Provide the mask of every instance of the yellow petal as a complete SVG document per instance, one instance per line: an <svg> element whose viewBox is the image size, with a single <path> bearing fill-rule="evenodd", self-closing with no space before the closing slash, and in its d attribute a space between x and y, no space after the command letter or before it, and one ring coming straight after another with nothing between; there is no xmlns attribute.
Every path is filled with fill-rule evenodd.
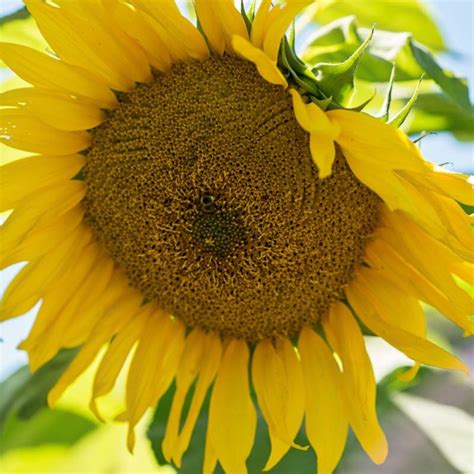
<svg viewBox="0 0 474 474"><path fill-rule="evenodd" d="M336 152L334 140L337 138L339 131L338 127L331 122L326 114L315 103L304 103L300 94L295 89L290 89L289 91L293 99L293 106L296 118L301 127L305 130L310 133L310 148L313 159L319 171L319 178L323 179L331 174Z"/></svg>
<svg viewBox="0 0 474 474"><path fill-rule="evenodd" d="M24 88L11 90L0 94L0 105L7 105L18 106L23 110L38 118L45 123L59 130L71 131L92 129L101 123L105 118L105 114L95 105L82 103L76 99L62 95L55 94L34 88Z"/></svg>
<svg viewBox="0 0 474 474"><path fill-rule="evenodd" d="M106 6L110 9L115 21L119 25L126 25L126 33L136 40L141 45L145 52L150 63L159 71L168 71L171 65L171 59L164 42L153 27L152 19L145 13L126 3L112 2Z"/></svg>
<svg viewBox="0 0 474 474"><path fill-rule="evenodd" d="M340 373L335 360L324 341L311 329L307 327L301 331L298 344L303 372L306 398L306 416L305 420L307 436L317 455L318 474L329 474L334 471L343 453L347 434L348 424L346 409L341 396L344 389Z"/></svg>
<svg viewBox="0 0 474 474"><path fill-rule="evenodd" d="M84 211L81 207L77 206L63 214L52 222L31 229L22 241L12 247L2 246L0 254L0 268L4 268L14 263L25 261L32 261L48 253L71 234L77 230L83 220L84 215ZM3 231L1 235L3 238Z"/></svg>
<svg viewBox="0 0 474 474"><path fill-rule="evenodd" d="M474 333L474 324L468 320L468 316L458 309L452 300L447 297L443 292L427 279L422 270L416 268L413 264L413 259L411 259L411 263L403 258L391 245L379 237L368 246L366 258L371 267L380 273L385 278L390 279L407 293L411 293L421 300L437 309L444 315L450 319L455 323L470 333Z"/></svg>
<svg viewBox="0 0 474 474"><path fill-rule="evenodd" d="M234 49L237 54L255 64L260 75L267 81L272 84L280 85L287 88L287 82L275 62L274 62L261 50L253 46L249 41L242 37L238 36L234 36L232 39L232 44Z"/></svg>
<svg viewBox="0 0 474 474"><path fill-rule="evenodd" d="M280 341L275 349L270 341L264 341L258 344L255 349L252 364L252 378L260 408L268 426L272 445L272 452L264 470L268 470L278 463L291 446L299 447L294 443L294 439L298 432L304 416L304 396L303 379L299 361L290 341L285 339Z"/></svg>
<svg viewBox="0 0 474 474"><path fill-rule="evenodd" d="M438 288L452 300L452 304L462 312L469 315L472 310L472 298L457 285L451 273L454 263L463 261L448 248L436 240L419 228L409 219L401 213L386 213L385 217L392 225L392 234L382 229L380 235L394 246L403 257L417 266L423 274L434 286ZM435 258L436 265L432 265Z"/></svg>
<svg viewBox="0 0 474 474"><path fill-rule="evenodd" d="M143 330L149 314L145 312L141 312L130 320L118 334L114 337L102 359L94 377L92 396L90 407L99 420L102 419L97 408L96 399L110 392L114 386L116 380L128 356Z"/></svg>
<svg viewBox="0 0 474 474"><path fill-rule="evenodd" d="M282 38L290 25L298 13L309 4L313 2L313 0L298 0L289 2L284 6L280 8L275 6L273 10L277 9L277 12L265 33L265 37L263 46L263 50L272 60L276 61L278 57L278 53Z"/></svg>
<svg viewBox="0 0 474 474"><path fill-rule="evenodd" d="M318 175L321 180L331 175L332 171L332 167L336 154L334 139L330 135L326 135L315 133L311 133L310 138L310 149L312 157L318 169Z"/></svg>
<svg viewBox="0 0 474 474"><path fill-rule="evenodd" d="M203 345L205 342L205 335L199 330L194 330L187 338L186 345L177 370L176 379L176 391L174 395L167 423L165 435L162 444L163 455L168 462L172 459L174 449L175 449L179 435L179 428L185 399L189 389L199 373L199 367L205 347Z"/></svg>
<svg viewBox="0 0 474 474"><path fill-rule="evenodd" d="M199 374L192 399L190 408L178 440L173 456L175 463L178 469L181 465L182 456L188 447L195 424L208 390L215 377L221 361L222 353L222 345L219 336L207 334L205 343L206 351L202 354L202 358L199 369Z"/></svg>
<svg viewBox="0 0 474 474"><path fill-rule="evenodd" d="M127 444L130 451L133 450L135 439L134 428L145 412L147 408L155 406L172 381L176 373L180 357L184 348L184 327L181 322L170 319L168 315L163 315L159 312L155 312L150 317L142 334L128 373L126 398L127 408L127 417L129 425Z"/></svg>
<svg viewBox="0 0 474 474"><path fill-rule="evenodd" d="M197 390L202 391L198 384L192 398L198 397L199 406L192 407L193 411L188 413L185 426L182 434L178 433L182 415L182 411L186 397L193 383L198 377L202 381L203 375L208 388L217 371L221 352L220 344L214 336L208 335L199 330L195 330L187 337L185 350L180 360L176 376L176 390L173 400L162 445L163 455L169 461L176 456L178 460L177 464L179 468L182 455L187 448L189 441L197 416L196 408L200 409L205 393L198 393Z"/></svg>
<svg viewBox="0 0 474 474"><path fill-rule="evenodd" d="M203 470L203 474L214 474L218 460L210 438L211 438L211 431L208 423L207 429L206 436L204 457Z"/></svg>
<svg viewBox="0 0 474 474"><path fill-rule="evenodd" d="M246 473L247 469L245 464L253 445L256 428L257 416L251 399L248 374L249 352L246 342L239 340L232 340L226 348L213 389L210 403L208 427L211 444L217 458L225 471L230 472Z"/></svg>
<svg viewBox="0 0 474 474"><path fill-rule="evenodd" d="M138 309L136 300L127 300L124 305L115 307L100 320L94 329L92 336L81 349L78 354L53 388L48 395L48 402L49 406L54 406L63 393L66 388L74 382L80 374L84 372L94 360L104 344L109 340L136 314Z"/></svg>
<svg viewBox="0 0 474 474"><path fill-rule="evenodd" d="M369 284L359 271L355 278L346 289L346 293L350 303L362 321L370 330L384 339L409 357L416 361L442 368L453 369L468 372L467 367L458 359L439 347L423 338L416 336L381 318L378 314L383 312L384 303L378 299L376 295L371 292Z"/></svg>
<svg viewBox="0 0 474 474"><path fill-rule="evenodd" d="M132 3L150 14L162 27L166 28L173 40L186 50L190 58L198 59L206 59L209 55L209 51L205 41L201 34L189 20L182 16L174 0L162 0L158 2L155 0L133 0Z"/></svg>
<svg viewBox="0 0 474 474"><path fill-rule="evenodd" d="M457 202L447 197L430 192L429 197L442 221L447 232L443 241L446 245L462 258L474 264L474 250L473 246L474 238L474 230L470 222L470 218Z"/></svg>
<svg viewBox="0 0 474 474"><path fill-rule="evenodd" d="M293 106L296 118L301 127L308 132L313 133L327 134L335 139L339 132L338 126L333 124L329 118L329 114L324 112L315 103L305 103L299 93L294 89L289 88L289 91L293 100Z"/></svg>
<svg viewBox="0 0 474 474"><path fill-rule="evenodd" d="M392 324L396 325L406 331L422 338L426 338L426 320L424 312L418 299L410 293L407 293L405 288L401 288L379 272L366 270L364 273L371 281L372 290L378 295L381 300L385 302L384 312L379 314ZM420 363L416 363L412 368L397 376L407 382L415 377L420 367Z"/></svg>
<svg viewBox="0 0 474 474"><path fill-rule="evenodd" d="M427 188L463 203L470 205L474 205L474 188L472 179L465 175L448 171L441 168L439 168L427 175L414 172L403 172L403 176L410 180L417 185Z"/></svg>
<svg viewBox="0 0 474 474"><path fill-rule="evenodd" d="M39 367L52 358L58 351L62 345L63 341L61 337L67 323L62 319L68 315L63 312L70 303L71 297L81 290L83 282L87 280L88 275L94 267L98 257L99 251L98 246L92 243L82 250L81 258L77 263L74 268L62 275L61 282L61 286L55 286L45 293L43 298L43 302L36 319L49 322L43 331L41 343L35 347L28 343L28 347L30 354L30 366L32 371L36 371Z"/></svg>
<svg viewBox="0 0 474 474"><path fill-rule="evenodd" d="M372 366L365 347L364 339L358 324L347 307L342 303L336 303L331 307L328 317L323 322L325 332L333 348L338 354L342 361L343 371L344 392L347 404L350 423L363 448L376 464L383 463L388 453L387 441L377 418L376 409L376 384Z"/></svg>
<svg viewBox="0 0 474 474"><path fill-rule="evenodd" d="M151 78L151 72L143 51L122 31L115 27L101 3L94 0L83 0L79 6L74 2L61 2L61 9L38 0L26 0L25 2L29 10L34 17L42 34L61 59L92 72L106 82L108 86L116 90L127 91L133 88L135 82L145 82Z"/></svg>
<svg viewBox="0 0 474 474"><path fill-rule="evenodd" d="M84 69L70 65L53 57L24 46L7 43L0 43L0 58L19 76L26 81L36 86L50 90L57 90L66 92L82 98L86 98L101 107L111 108L117 105L117 99L105 82L91 75Z"/></svg>
<svg viewBox="0 0 474 474"><path fill-rule="evenodd" d="M114 266L112 259L101 250L98 255L91 268L91 270L85 277L80 285L72 295L64 306L57 314L55 324L49 328L46 343L52 351L55 347L59 350L61 345L69 347L76 347L83 344L89 336L92 329L97 321L97 307L99 306L97 302L102 300L106 295L111 280L113 276ZM48 344L49 339L52 342Z"/></svg>
<svg viewBox="0 0 474 474"><path fill-rule="evenodd" d="M446 230L438 214L426 194L422 192L396 173L386 169L382 166L372 165L368 162L355 157L351 151L343 150L346 159L351 169L359 180L381 197L390 210L394 211L398 209L402 210L429 232L441 239L445 236Z"/></svg>
<svg viewBox="0 0 474 474"><path fill-rule="evenodd" d="M344 110L334 110L327 112L329 119L339 125L341 131L337 141L342 148L345 156L349 154L364 163L366 167L374 165L390 170L412 170L427 174L430 168L424 161L416 145L412 143L408 136L398 129L384 123L379 120L364 113Z"/></svg>
<svg viewBox="0 0 474 474"><path fill-rule="evenodd" d="M213 7L213 5L209 4L208 0L194 0L194 4L198 20L206 36L208 42L213 52L214 52L221 56L224 54L225 48L225 37L223 29L217 14Z"/></svg>
<svg viewBox="0 0 474 474"><path fill-rule="evenodd" d="M49 253L38 260L31 263L24 267L15 277L8 286L3 295L0 305L0 321L19 316L31 309L42 296L44 292L57 277L69 260L70 255L74 249L81 249L90 241L91 234L73 233L71 236L65 239Z"/></svg>
<svg viewBox="0 0 474 474"><path fill-rule="evenodd" d="M67 181L56 185L53 185L45 189L40 189L23 198L2 226L0 232L2 240L2 246L0 254L3 255L14 250L15 246L21 243L24 239L28 237L27 233L36 227L37 228L50 224L63 214L78 204L82 199L86 192L86 187L83 182L75 181Z"/></svg>
<svg viewBox="0 0 474 474"><path fill-rule="evenodd" d="M97 317L96 322L101 321L106 313L115 311L115 309L134 310L138 308L143 298L136 290L132 290L129 286L128 281L123 275L119 274L112 281L111 286L101 300L96 302L95 313ZM55 323L55 318L56 314L54 305L64 307L64 301L61 301L61 295L57 288L61 288L60 283L65 278L64 274L60 273L57 281L53 281L48 287L44 295L48 295L48 305L53 307L48 311L45 310L37 316L27 339L20 344L19 348L29 351L38 346L41 346L41 342L44 338L48 331L48 327ZM64 264L70 268L75 268L83 265L84 248L74 249L74 253L70 255ZM71 281L68 272L66 281Z"/></svg>
<svg viewBox="0 0 474 474"><path fill-rule="evenodd" d="M30 116L19 110L5 109L0 111L0 141L8 146L22 150L49 155L68 155L86 149L90 144L91 140L89 134L83 131L73 132L61 131L50 126L35 117Z"/></svg>
<svg viewBox="0 0 474 474"><path fill-rule="evenodd" d="M410 218L414 221L437 239L444 240L446 237L447 227L443 222L442 215L437 208L436 204L432 198L435 194L430 191L424 191L411 183L402 176L397 173L403 185L405 194L407 199L411 200L411 206L417 209L416 213L410 212Z"/></svg>
<svg viewBox="0 0 474 474"><path fill-rule="evenodd" d="M215 0L212 6L215 10L220 23L225 38L226 46L226 50L233 54L235 46L233 40L234 36L238 36L246 40L249 38L247 28L243 18L236 8L233 0Z"/></svg>
<svg viewBox="0 0 474 474"><path fill-rule="evenodd" d="M70 155L68 156L34 156L14 161L0 167L0 185L2 189L2 194L0 204L0 212L14 208L25 196L38 189L63 182L76 175L85 163L84 157L80 155Z"/></svg>
<svg viewBox="0 0 474 474"><path fill-rule="evenodd" d="M467 262L455 262L452 268L452 272L462 279L467 283L472 286L474 286L474 264Z"/></svg>
<svg viewBox="0 0 474 474"><path fill-rule="evenodd" d="M262 1L257 11L254 19L252 23L251 36L251 43L257 48L263 50L263 45L265 37L266 32L266 28L265 28L269 14L272 0L262 0Z"/></svg>

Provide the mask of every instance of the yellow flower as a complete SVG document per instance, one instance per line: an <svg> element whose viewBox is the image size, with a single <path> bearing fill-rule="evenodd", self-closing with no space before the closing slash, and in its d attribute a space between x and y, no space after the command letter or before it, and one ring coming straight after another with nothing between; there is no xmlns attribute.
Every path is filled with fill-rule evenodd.
<svg viewBox="0 0 474 474"><path fill-rule="evenodd" d="M339 109L323 112L278 66L278 52L286 29L309 0L288 1L285 6L271 6L271 0L263 0L249 28L231 0L194 0L199 29L181 15L173 0L25 1L56 57L18 45L1 44L1 59L33 87L2 93L1 139L6 145L38 154L3 166L2 212L14 209L2 227L1 267L28 261L6 290L0 308L2 320L19 316L43 300L34 325L22 348L28 351L32 371L49 361L63 347L81 346L81 350L48 396L51 406L108 344L95 376L91 409L98 415L96 399L110 391L129 353L135 348L127 379L126 410L119 418L129 422L128 447L134 448L134 427L148 408L154 407L175 379L177 387L163 444L164 455L179 467L207 392L211 391L204 471L212 473L218 461L227 472L242 472L254 442L257 414L250 392L251 383L271 437L272 450L265 469L275 465L294 444L304 417L309 442L317 454L318 473L332 473L342 454L349 425L374 463L384 462L388 443L376 417L376 382L355 314L366 326L416 362L403 378L413 378L420 364L466 371L462 362L426 339L425 318L420 301L433 306L471 335L472 298L457 284L461 279L472 284L473 254L470 221L456 201L474 205L473 190L466 177L436 168L422 158L417 147L402 132L366 114ZM192 403L180 430L183 403L193 385Z"/></svg>

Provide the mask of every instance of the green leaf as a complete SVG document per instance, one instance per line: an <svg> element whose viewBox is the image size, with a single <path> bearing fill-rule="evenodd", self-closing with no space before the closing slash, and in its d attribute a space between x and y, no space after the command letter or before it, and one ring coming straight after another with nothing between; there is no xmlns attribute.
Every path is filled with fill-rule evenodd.
<svg viewBox="0 0 474 474"><path fill-rule="evenodd" d="M356 77L361 80L371 82L386 82L390 80L393 64L397 67L394 82L417 80L424 74L442 89L441 90L462 108L468 112L471 108L468 85L465 79L457 76L452 72L441 67L431 53L421 45L415 42L409 33L398 33L376 30L366 52L360 59L356 73ZM353 17L349 17L335 22L316 33L303 55L303 59L310 64L316 64L322 62L330 63L340 61L355 52L371 33L363 28L358 28Z"/></svg>
<svg viewBox="0 0 474 474"><path fill-rule="evenodd" d="M97 424L85 417L68 411L60 410L50 410L46 408L36 413L36 415L27 420L19 420L12 413L0 431L0 453L2 454L14 449L44 445L63 445L70 446L92 431L97 428Z"/></svg>
<svg viewBox="0 0 474 474"><path fill-rule="evenodd" d="M471 472L474 461L474 452L472 448L472 431L474 424L474 418L462 410L452 406L444 405L425 399L411 395L398 393L393 396L394 401L402 411L414 421L423 432L434 444L444 456L449 463L461 472Z"/></svg>
<svg viewBox="0 0 474 474"><path fill-rule="evenodd" d="M303 22L306 24L312 21L325 25L337 19L350 15L354 15L361 26L371 27L375 23L381 29L398 32L410 32L416 40L436 50L443 50L445 46L442 35L430 13L422 2L418 0L406 0L402 1L382 0L378 1L368 0L325 0L327 1L316 2L313 8L309 8L303 18Z"/></svg>
<svg viewBox="0 0 474 474"><path fill-rule="evenodd" d="M466 79L455 76L452 72L446 70L440 67L430 52L410 40L408 43L412 54L418 64L439 86L442 90L464 109L469 110L471 106L470 102L468 86Z"/></svg>
<svg viewBox="0 0 474 474"><path fill-rule="evenodd" d="M459 140L474 140L474 107L471 107L469 111L463 109L448 97L439 93L423 93L418 96L414 110L410 117L410 121L408 131L411 134L416 134L425 131L451 131Z"/></svg>
<svg viewBox="0 0 474 474"><path fill-rule="evenodd" d="M31 374L28 367L21 368L6 380L0 384L0 392L2 395L0 402L0 430L8 418L13 412L18 419L25 420L30 418L42 408L47 406L47 394L67 367L77 352L77 349L67 349L62 351L53 359L46 364L33 374Z"/></svg>

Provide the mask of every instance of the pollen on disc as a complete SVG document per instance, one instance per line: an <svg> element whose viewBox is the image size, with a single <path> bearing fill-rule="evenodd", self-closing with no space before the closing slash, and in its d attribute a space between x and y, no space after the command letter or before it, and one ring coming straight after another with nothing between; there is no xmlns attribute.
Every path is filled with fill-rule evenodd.
<svg viewBox="0 0 474 474"><path fill-rule="evenodd" d="M333 175L321 181L309 150L309 138L295 120L291 98L287 91L262 79L252 64L236 58L226 57L176 63L168 73L156 73L152 82L139 85L132 93L120 95L120 104L93 133L93 143L88 153L85 174L88 190L84 201L87 222L115 261L124 269L132 285L161 307L190 326L253 342L270 337L295 335L304 324L318 321L328 310L330 304L343 297L343 290L352 277L355 266L363 261L365 247L378 221L379 198L356 179L338 149Z"/></svg>

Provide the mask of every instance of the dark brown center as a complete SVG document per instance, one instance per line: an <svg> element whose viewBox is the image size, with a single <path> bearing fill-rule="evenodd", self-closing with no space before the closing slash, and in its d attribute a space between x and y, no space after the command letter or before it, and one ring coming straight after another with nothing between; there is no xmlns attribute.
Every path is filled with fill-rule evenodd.
<svg viewBox="0 0 474 474"><path fill-rule="evenodd" d="M197 327L253 342L269 337L295 335L304 324L317 321L326 313L331 302L340 299L356 265L362 261L367 240L378 222L379 198L356 179L339 150L332 176L321 181L309 151L309 137L296 122L289 93L262 80L252 64L233 57L176 63L168 74L156 74L155 79L121 98L120 105L94 133L85 171L88 192L84 202L88 222L99 239L128 275L131 285L142 291L145 298L156 301L162 308L192 327Z"/></svg>

